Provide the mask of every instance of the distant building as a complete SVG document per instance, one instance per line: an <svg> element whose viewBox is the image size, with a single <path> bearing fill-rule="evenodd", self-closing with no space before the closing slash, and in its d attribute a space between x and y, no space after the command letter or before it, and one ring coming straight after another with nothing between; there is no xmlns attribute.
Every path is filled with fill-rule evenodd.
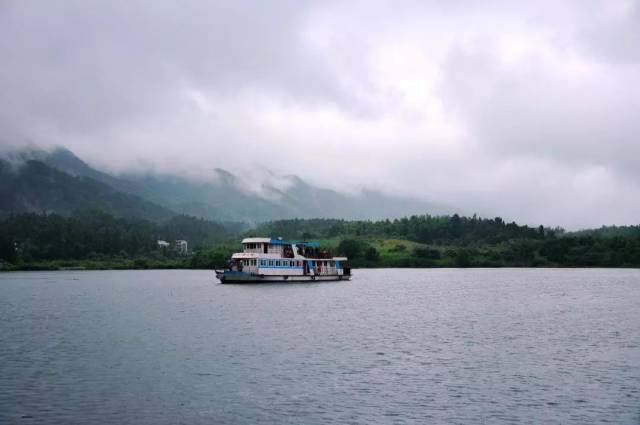
<svg viewBox="0 0 640 425"><path fill-rule="evenodd" d="M170 243L163 240L158 240L157 243L158 247L161 248L168 248L170 245Z"/></svg>
<svg viewBox="0 0 640 425"><path fill-rule="evenodd" d="M186 240L176 240L175 243L175 247L176 251L185 256L188 252L188 244Z"/></svg>

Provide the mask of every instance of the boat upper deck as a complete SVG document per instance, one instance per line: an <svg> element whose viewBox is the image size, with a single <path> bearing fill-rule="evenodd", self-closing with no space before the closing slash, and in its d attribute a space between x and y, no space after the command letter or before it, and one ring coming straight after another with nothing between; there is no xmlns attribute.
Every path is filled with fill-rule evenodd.
<svg viewBox="0 0 640 425"><path fill-rule="evenodd" d="M328 259L332 258L331 253L325 250L321 250L319 242L313 241L288 241L278 238L251 237L243 239L242 243L243 247L242 254L252 254L245 258L256 256L271 258Z"/></svg>

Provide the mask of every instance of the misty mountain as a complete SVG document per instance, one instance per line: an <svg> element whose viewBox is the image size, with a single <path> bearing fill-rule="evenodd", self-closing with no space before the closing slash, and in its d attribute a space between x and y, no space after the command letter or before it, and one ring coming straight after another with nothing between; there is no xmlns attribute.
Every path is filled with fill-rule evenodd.
<svg viewBox="0 0 640 425"><path fill-rule="evenodd" d="M67 215L76 210L98 209L119 217L136 217L157 220L167 219L176 214L166 209L129 193L119 191L106 184L86 176L74 176L61 171L35 159L28 159L21 163L12 162L5 159L0 159L0 215L24 212L52 212Z"/></svg>
<svg viewBox="0 0 640 425"><path fill-rule="evenodd" d="M364 219L391 218L428 212L441 212L444 208L408 199L396 198L374 191L364 191L358 195L347 195L333 190L316 187L297 176L285 176L289 183L288 188L279 188L264 182L260 184L258 191L249 189L247 183L228 171L215 169L213 182L194 182L181 177L162 175L129 175L125 178L138 186L138 194L181 213L220 220L243 221L253 223L286 218L313 218L318 217L329 218Z"/></svg>
<svg viewBox="0 0 640 425"><path fill-rule="evenodd" d="M87 178L107 186L114 190L158 205L161 209L213 220L255 223L286 218L314 218L373 219L392 218L415 214L450 212L446 208L432 203L406 198L390 196L379 191L365 190L355 195L346 194L313 185L295 175L279 175L267 170L258 182L241 178L226 170L214 168L210 181L196 181L178 175L142 173L115 176L93 168L68 150L59 148L49 152L34 150L10 154L13 159L35 160L75 178Z"/></svg>

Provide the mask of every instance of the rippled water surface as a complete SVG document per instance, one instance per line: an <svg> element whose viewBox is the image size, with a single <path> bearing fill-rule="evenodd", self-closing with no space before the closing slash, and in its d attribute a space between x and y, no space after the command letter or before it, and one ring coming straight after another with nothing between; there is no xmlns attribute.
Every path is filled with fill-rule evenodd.
<svg viewBox="0 0 640 425"><path fill-rule="evenodd" d="M465 424L488 423L640 423L640 270L444 269L440 270L356 270L353 282L302 284L220 285L208 271L133 271L18 273L0 274L0 423L83 423L188 424L235 423L456 423Z"/></svg>

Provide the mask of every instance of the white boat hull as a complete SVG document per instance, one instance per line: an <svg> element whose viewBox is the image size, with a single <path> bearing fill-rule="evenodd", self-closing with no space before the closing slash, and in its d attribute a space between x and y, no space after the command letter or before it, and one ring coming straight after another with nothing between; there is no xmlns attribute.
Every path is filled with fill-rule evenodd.
<svg viewBox="0 0 640 425"><path fill-rule="evenodd" d="M256 283L279 282L287 283L302 282L335 281L346 280L350 280L351 275L260 275L240 272L216 271L216 278L220 280L221 283Z"/></svg>

